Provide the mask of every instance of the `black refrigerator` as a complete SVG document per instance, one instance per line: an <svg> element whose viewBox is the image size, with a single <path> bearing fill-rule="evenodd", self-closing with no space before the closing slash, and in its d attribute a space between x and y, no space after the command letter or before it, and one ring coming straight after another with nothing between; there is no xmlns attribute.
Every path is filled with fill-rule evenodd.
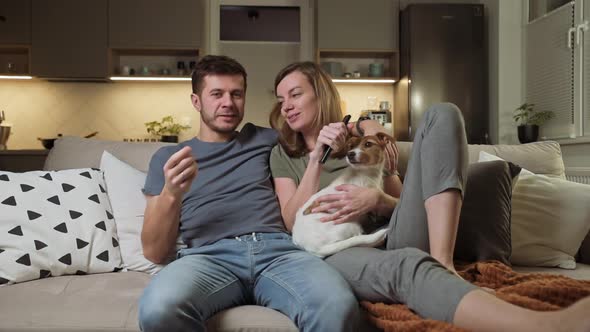
<svg viewBox="0 0 590 332"><path fill-rule="evenodd" d="M488 86L487 41L485 27L484 6L479 4L413 4L408 6L400 13L400 81L394 85L395 119L395 132L397 140L413 140L415 132L424 114L430 105L440 102L450 102L455 104L461 109L465 121L468 144L489 144Z"/></svg>

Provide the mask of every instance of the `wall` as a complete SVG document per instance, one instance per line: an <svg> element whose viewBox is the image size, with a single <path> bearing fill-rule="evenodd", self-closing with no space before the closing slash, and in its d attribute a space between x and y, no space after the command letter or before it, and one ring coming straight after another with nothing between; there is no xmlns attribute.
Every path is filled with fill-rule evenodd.
<svg viewBox="0 0 590 332"><path fill-rule="evenodd" d="M98 130L98 139L121 140L125 138L149 138L144 126L145 122L161 119L164 115L173 115L178 120L198 128L198 114L192 107L190 100L191 87L189 82L164 83L58 83L33 80L35 81L0 81L0 109L5 111L8 122L13 123L12 134L8 141L8 148L13 149L37 149L43 147L36 137L56 137L57 133L82 136ZM180 138L190 138L194 132L193 128L183 134Z"/></svg>
<svg viewBox="0 0 590 332"><path fill-rule="evenodd" d="M0 81L0 109L5 111L8 122L13 124L12 134L8 141L8 149L39 149L43 147L36 137L50 138L58 134L82 136L98 130L97 138L109 140L122 140L126 138L152 138L145 130L144 122L158 120L167 115L173 115L179 122L191 124L192 128L182 134L179 139L188 139L198 133L200 115L192 108L190 100L191 87L189 82L150 83L60 83L34 80L32 81ZM370 87L365 85L342 85L337 86L345 105L345 112L353 115L353 119L357 118L366 107L367 96L376 96L378 101L387 100L393 104L392 85L382 85ZM268 110L247 106L255 104L247 102L245 121L251 121L262 126L268 126Z"/></svg>

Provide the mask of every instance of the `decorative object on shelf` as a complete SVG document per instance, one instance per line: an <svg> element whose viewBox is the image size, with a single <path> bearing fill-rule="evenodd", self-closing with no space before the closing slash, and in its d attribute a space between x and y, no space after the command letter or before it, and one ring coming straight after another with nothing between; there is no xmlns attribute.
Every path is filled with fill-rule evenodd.
<svg viewBox="0 0 590 332"><path fill-rule="evenodd" d="M121 72L122 75L126 76L130 75L130 69L131 69L130 67L125 65L125 66L122 67Z"/></svg>
<svg viewBox="0 0 590 332"><path fill-rule="evenodd" d="M7 150L7 142L10 135L11 127L11 125L6 123L5 120L5 115L4 111L0 111L0 150Z"/></svg>
<svg viewBox="0 0 590 332"><path fill-rule="evenodd" d="M369 65L369 71L368 76L373 77L382 77L384 74L384 67L383 63L372 63L370 64Z"/></svg>
<svg viewBox="0 0 590 332"><path fill-rule="evenodd" d="M192 127L186 125L182 125L176 122L172 116L164 116L161 121L153 121L145 123L146 129L148 133L153 135L160 136L162 142L169 142L178 143L178 136L181 132Z"/></svg>
<svg viewBox="0 0 590 332"><path fill-rule="evenodd" d="M177 64L177 75L180 76L185 76L186 74L185 64L184 61L178 61Z"/></svg>
<svg viewBox="0 0 590 332"><path fill-rule="evenodd" d="M513 117L514 121L518 123L518 138L521 143L528 143L537 141L539 132L539 126L543 125L547 121L554 117L554 113L551 111L536 112L534 108L535 104L525 103L515 109Z"/></svg>
<svg viewBox="0 0 590 332"><path fill-rule="evenodd" d="M60 137L64 136L60 133L59 133L56 138L42 138L38 137L38 140L41 141L42 144L45 149L49 150L53 148L56 139L62 138ZM95 131L83 137L86 138L91 138L97 135L99 131Z"/></svg>
<svg viewBox="0 0 590 332"><path fill-rule="evenodd" d="M343 75L343 66L341 62L331 61L325 61L320 63L320 65L324 71L326 71L331 77L335 78L342 77Z"/></svg>

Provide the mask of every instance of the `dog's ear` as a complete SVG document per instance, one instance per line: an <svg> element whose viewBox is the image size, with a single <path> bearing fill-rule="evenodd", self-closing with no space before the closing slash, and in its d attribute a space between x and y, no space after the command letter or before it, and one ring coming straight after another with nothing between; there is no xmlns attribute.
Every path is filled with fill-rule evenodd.
<svg viewBox="0 0 590 332"><path fill-rule="evenodd" d="M339 159L345 157L349 150L350 150L355 146L357 145L360 140L360 138L359 137L351 136L346 142L346 147L340 150L341 151L333 152L331 156L334 158L338 158Z"/></svg>
<svg viewBox="0 0 590 332"><path fill-rule="evenodd" d="M395 143L395 138L385 133L379 132L376 135L376 136L381 143L386 144L389 142L394 143Z"/></svg>

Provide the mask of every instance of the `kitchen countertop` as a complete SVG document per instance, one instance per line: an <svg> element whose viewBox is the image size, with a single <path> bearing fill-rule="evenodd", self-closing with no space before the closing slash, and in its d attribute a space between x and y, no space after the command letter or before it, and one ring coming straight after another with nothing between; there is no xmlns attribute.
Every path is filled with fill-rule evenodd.
<svg viewBox="0 0 590 332"><path fill-rule="evenodd" d="M8 149L10 150L0 150L0 155L47 155L49 151L50 150L42 149L26 149L12 150Z"/></svg>

